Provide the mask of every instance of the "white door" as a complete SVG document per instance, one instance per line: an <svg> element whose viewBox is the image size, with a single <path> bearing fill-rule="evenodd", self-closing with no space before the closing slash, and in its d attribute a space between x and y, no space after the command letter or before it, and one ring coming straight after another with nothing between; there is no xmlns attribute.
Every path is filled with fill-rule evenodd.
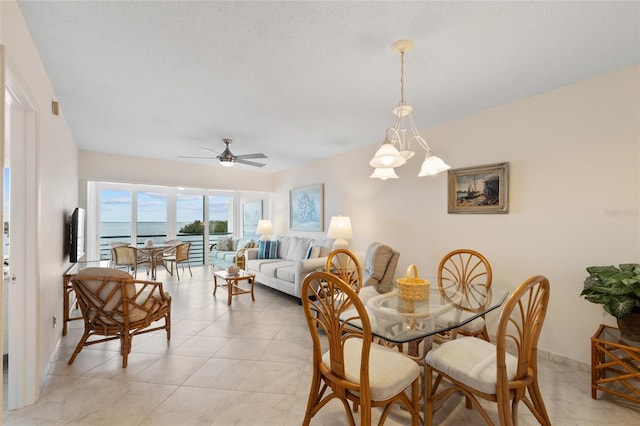
<svg viewBox="0 0 640 426"><path fill-rule="evenodd" d="M37 370L37 352L38 298L39 276L38 272L37 215L39 209L37 193L36 113L23 89L5 62L5 72L4 93L7 100L4 115L4 144L9 144L10 160L3 162L11 166L10 214L11 218L10 231L10 280L8 290L8 310L9 347L8 352L9 361L7 399L8 409L16 409L35 403L39 396L39 379L36 375Z"/></svg>

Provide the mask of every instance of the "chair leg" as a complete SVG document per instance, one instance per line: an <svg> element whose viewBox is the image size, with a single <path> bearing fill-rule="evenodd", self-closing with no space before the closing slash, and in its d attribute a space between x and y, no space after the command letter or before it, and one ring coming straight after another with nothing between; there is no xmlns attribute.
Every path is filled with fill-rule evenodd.
<svg viewBox="0 0 640 426"><path fill-rule="evenodd" d="M179 268L177 262L175 263L175 267L176 275L179 282L180 279L179 272Z"/></svg>
<svg viewBox="0 0 640 426"><path fill-rule="evenodd" d="M425 418L424 420L425 426L433 426L433 399L432 399L434 391L433 384L433 370L427 366L425 374L425 390L424 388L425 396Z"/></svg>
<svg viewBox="0 0 640 426"><path fill-rule="evenodd" d="M188 267L191 277L193 276L192 273L190 266L190 262L188 260L187 263Z"/></svg>
<svg viewBox="0 0 640 426"><path fill-rule="evenodd" d="M316 407L320 400L320 388L321 382L320 378L316 372L314 372L311 387L309 392L309 396L306 409L305 416L303 423L304 426L308 426L315 412Z"/></svg>
<svg viewBox="0 0 640 426"><path fill-rule="evenodd" d="M132 338L128 331L125 331L121 336L121 353L123 360L122 364L122 368L126 368L127 366L128 360L128 356L131 350L131 342Z"/></svg>
<svg viewBox="0 0 640 426"><path fill-rule="evenodd" d="M551 422L546 409L537 381L537 376L532 383L527 387L534 407L536 412L533 413L540 423L546 426L550 426Z"/></svg>
<svg viewBox="0 0 640 426"><path fill-rule="evenodd" d="M360 424L363 425L371 425L372 417L372 412L371 414L372 409L370 401L361 401L360 420Z"/></svg>
<svg viewBox="0 0 640 426"><path fill-rule="evenodd" d="M80 352L84 346L84 345L90 334L90 333L86 328L84 332L71 357L68 362L68 365L72 365L75 360L77 356Z"/></svg>
<svg viewBox="0 0 640 426"><path fill-rule="evenodd" d="M165 317L165 325L167 336L167 340L170 340L171 336L171 319L170 308L169 311Z"/></svg>

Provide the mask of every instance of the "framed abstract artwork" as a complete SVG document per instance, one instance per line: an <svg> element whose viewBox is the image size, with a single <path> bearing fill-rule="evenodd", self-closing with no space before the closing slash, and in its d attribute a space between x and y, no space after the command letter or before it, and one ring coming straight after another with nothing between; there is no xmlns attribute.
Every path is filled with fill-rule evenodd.
<svg viewBox="0 0 640 426"><path fill-rule="evenodd" d="M257 238L261 236L256 233L257 226L259 220L262 219L263 211L262 200L256 200L243 203L242 206L243 222L242 220L243 228L243 237L252 237Z"/></svg>
<svg viewBox="0 0 640 426"><path fill-rule="evenodd" d="M295 188L290 190L290 229L298 231L324 231L323 208L323 184L316 184L303 187Z"/></svg>
<svg viewBox="0 0 640 426"><path fill-rule="evenodd" d="M505 162L493 164L449 170L448 175L448 213L464 213L475 214L508 213L508 180L509 164Z"/></svg>

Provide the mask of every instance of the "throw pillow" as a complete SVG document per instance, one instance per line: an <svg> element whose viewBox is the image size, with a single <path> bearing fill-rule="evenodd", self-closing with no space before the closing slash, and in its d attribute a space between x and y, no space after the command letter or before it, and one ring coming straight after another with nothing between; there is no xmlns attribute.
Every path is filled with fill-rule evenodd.
<svg viewBox="0 0 640 426"><path fill-rule="evenodd" d="M290 260L299 260L304 259L307 253L308 248L310 244L310 240L305 238L296 237L292 237L290 245L285 259Z"/></svg>
<svg viewBox="0 0 640 426"><path fill-rule="evenodd" d="M220 251L232 251L232 238L233 237L230 236L226 237L219 237L217 241L217 250Z"/></svg>
<svg viewBox="0 0 640 426"><path fill-rule="evenodd" d="M320 254L320 246L309 246L305 259L307 259L318 258Z"/></svg>
<svg viewBox="0 0 640 426"><path fill-rule="evenodd" d="M278 240L272 240L268 241L260 240L258 246L258 259L277 259L278 247Z"/></svg>

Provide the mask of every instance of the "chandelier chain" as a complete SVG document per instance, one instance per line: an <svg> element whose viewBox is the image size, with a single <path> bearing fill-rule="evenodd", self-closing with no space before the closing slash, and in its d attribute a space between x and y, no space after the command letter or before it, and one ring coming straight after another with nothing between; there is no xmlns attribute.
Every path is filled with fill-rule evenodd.
<svg viewBox="0 0 640 426"><path fill-rule="evenodd" d="M404 51L403 49L400 53L401 59L401 76L400 83L401 91L400 89L401 95L400 105L405 105L404 98Z"/></svg>

